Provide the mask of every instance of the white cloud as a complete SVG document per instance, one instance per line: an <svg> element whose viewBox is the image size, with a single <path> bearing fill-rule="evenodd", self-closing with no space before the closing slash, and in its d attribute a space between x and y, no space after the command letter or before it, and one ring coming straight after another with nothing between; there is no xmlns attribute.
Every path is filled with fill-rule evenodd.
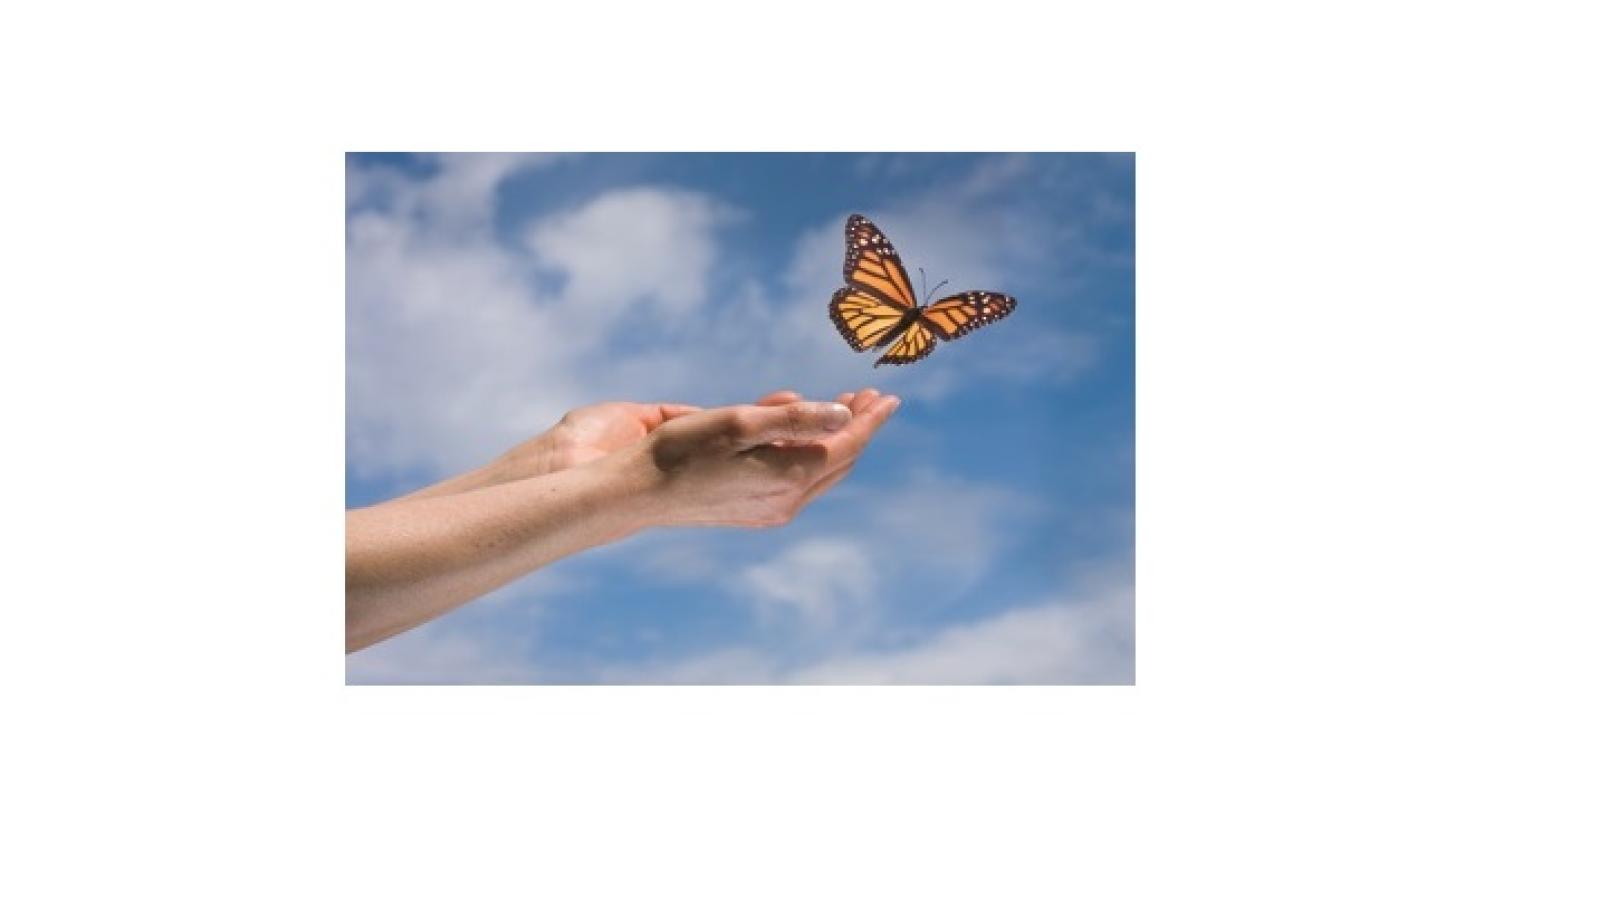
<svg viewBox="0 0 1600 900"><path fill-rule="evenodd" d="M523 644L492 641L484 635L471 632L446 630L435 627L413 630L348 656L346 660L346 684L528 684L541 682L541 673L530 664Z"/></svg>
<svg viewBox="0 0 1600 900"><path fill-rule="evenodd" d="M347 658L348 684L450 683L459 684L527 684L556 681L650 684L1132 684L1134 676L1132 584L1104 586L1090 592L1069 592L1038 604L1011 609L980 620L948 626L900 648L873 652L843 651L797 666L768 651L748 646L732 646L663 663L603 666L589 673L559 677L533 666L525 646L493 640L483 633L423 629L406 634Z"/></svg>
<svg viewBox="0 0 1600 900"><path fill-rule="evenodd" d="M747 647L730 647L654 666L616 665L603 667L597 674L595 681L607 684L720 685L737 684L774 684L782 682L781 671L769 655Z"/></svg>
<svg viewBox="0 0 1600 900"><path fill-rule="evenodd" d="M864 518L859 540L874 549L874 559L901 569L915 568L934 573L950 591L964 590L986 574L1003 546L1005 529L1024 527L1043 507L1033 498L993 484L964 480L923 468L911 471L904 482L875 491L863 501L871 510Z"/></svg>
<svg viewBox="0 0 1600 900"><path fill-rule="evenodd" d="M1131 684L1133 680L1132 624L1132 590L1111 590L1086 600L1060 601L1011 610L974 623L952 626L905 650L851 655L818 663L785 676L788 682L818 684Z"/></svg>
<svg viewBox="0 0 1600 900"><path fill-rule="evenodd" d="M1108 564L1081 571L1055 594L984 619L921 635L898 649L866 652L859 649L864 639L884 636L884 623L900 620L893 606L910 596L920 606L961 597L992 575L1004 548L1006 529L1024 528L1043 509L1036 500L994 485L962 481L922 469L895 486L844 491L834 500L834 512L848 511L848 520L824 517L812 523L823 536L805 537L768 559L742 568L724 585L737 599L755 604L782 639L783 653L732 646L700 656L642 667L619 666L608 670L606 680L667 683L1062 684L1131 683L1133 659L1131 566Z"/></svg>
<svg viewBox="0 0 1600 900"><path fill-rule="evenodd" d="M663 313L681 315L692 311L706 300L707 280L717 252L711 229L731 218L731 213L702 195L684 191L639 187L605 193L578 209L536 222L527 232L526 241L539 268L554 271L569 279L562 295L570 300L562 309L565 315L608 324L644 300L658 304Z"/></svg>
<svg viewBox="0 0 1600 900"><path fill-rule="evenodd" d="M1034 168L1033 157L1027 154L1012 153L979 157L963 177L946 186L944 193L969 202L976 202L989 199L1001 191L1012 187L1021 178L1031 173Z"/></svg>
<svg viewBox="0 0 1600 900"><path fill-rule="evenodd" d="M988 575L1003 548L1003 528L1026 524L1040 507L1030 498L994 485L966 482L923 469L912 472L903 481L883 488L842 488L798 530L794 541L768 558L738 566L729 577L708 574L705 583L719 583L727 594L756 610L757 622L771 633L782 634L793 645L837 651L871 637L910 603L926 613L930 596L952 603ZM659 570L662 561L652 556L642 564ZM707 570L702 561L700 572L726 571L727 566Z"/></svg>
<svg viewBox="0 0 1600 900"><path fill-rule="evenodd" d="M572 407L604 398L607 387L618 386L606 349L631 312L652 306L677 314L704 301L706 278L716 255L712 231L725 215L710 199L679 191L637 187L603 194L575 209L532 224L527 231L533 252L496 242L492 231L496 185L515 172L550 161L491 155L441 156L438 171L426 177L402 176L389 169L351 166L351 193L366 205L350 216L347 240L347 458L365 476L418 470L438 476L476 465L546 428ZM543 270L566 278L561 291L539 291L536 272ZM659 381L645 371L634 389Z"/></svg>
<svg viewBox="0 0 1600 900"><path fill-rule="evenodd" d="M443 251L405 222L364 216L352 222L347 265L347 456L361 471L381 473L419 467L442 473L477 464L555 421L572 389L565 379L564 348L549 337L557 318L534 305L514 262L492 248Z"/></svg>
<svg viewBox="0 0 1600 900"><path fill-rule="evenodd" d="M950 685L1041 684L1133 684L1134 672L1133 589L1125 574L1122 578L1094 577L1076 582L1040 602L1000 612L985 618L941 628L896 648L869 652L838 650L799 665L753 647L737 646L658 664L606 667L598 680L614 683L706 684L935 684Z"/></svg>
<svg viewBox="0 0 1600 900"><path fill-rule="evenodd" d="M764 619L789 624L794 621L812 629L826 629L840 625L847 613L863 608L879 590L877 564L869 555L865 543L838 538L811 538L794 543L770 560L747 567L734 580L732 588L752 601Z"/></svg>
<svg viewBox="0 0 1600 900"><path fill-rule="evenodd" d="M433 169L427 176L409 175L389 166L352 163L346 169L347 207L361 205L381 209L388 216L425 228L435 239L480 240L492 223L495 192L507 178L519 173L550 166L561 160L560 154L470 153L427 155L422 162Z"/></svg>

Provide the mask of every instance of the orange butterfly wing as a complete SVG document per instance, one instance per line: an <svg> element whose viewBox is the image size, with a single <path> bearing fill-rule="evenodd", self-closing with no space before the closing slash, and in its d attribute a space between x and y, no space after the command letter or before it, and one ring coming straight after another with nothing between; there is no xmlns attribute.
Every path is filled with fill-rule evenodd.
<svg viewBox="0 0 1600 900"><path fill-rule="evenodd" d="M874 294L852 287L845 287L835 292L829 306L830 317L841 335L853 350L860 352L880 345L906 317L907 309L894 304L886 303Z"/></svg>
<svg viewBox="0 0 1600 900"><path fill-rule="evenodd" d="M903 365L915 362L931 354L935 343L934 333L923 322L919 321L912 324L900 337L889 350L874 363L875 368L882 365Z"/></svg>
<svg viewBox="0 0 1600 900"><path fill-rule="evenodd" d="M846 255L844 265L844 277L846 284L876 296L887 303L908 310L918 306L914 290L896 251L885 235L871 222L859 214L852 214L846 225Z"/></svg>
<svg viewBox="0 0 1600 900"><path fill-rule="evenodd" d="M984 291L969 291L944 298L932 303L922 311L921 321L926 322L940 338L948 341L1003 318L1011 313L1017 305L1016 299L1008 295Z"/></svg>

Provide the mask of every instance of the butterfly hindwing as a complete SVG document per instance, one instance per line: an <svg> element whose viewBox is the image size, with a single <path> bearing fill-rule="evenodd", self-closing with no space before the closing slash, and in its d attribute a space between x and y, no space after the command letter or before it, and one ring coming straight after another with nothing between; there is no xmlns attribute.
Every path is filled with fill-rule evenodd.
<svg viewBox="0 0 1600 900"><path fill-rule="evenodd" d="M889 350L874 363L874 368L885 364L894 365L903 365L915 362L929 355L932 351L935 343L934 332L919 320L911 325L900 337Z"/></svg>
<svg viewBox="0 0 1600 900"><path fill-rule="evenodd" d="M922 319L943 340L953 340L973 330L999 320L1012 312L1016 306L1016 300L1008 295L985 291L968 291L935 301L923 310Z"/></svg>
<svg viewBox="0 0 1600 900"><path fill-rule="evenodd" d="M852 287L845 287L835 292L829 306L830 317L843 338L858 353L879 345L902 320L908 310L896 305L887 303L875 295Z"/></svg>
<svg viewBox="0 0 1600 900"><path fill-rule="evenodd" d="M846 228L846 254L844 266L844 278L847 285L875 295L887 303L907 309L915 308L917 303L914 291L896 250L881 230L863 216L855 214L849 218Z"/></svg>

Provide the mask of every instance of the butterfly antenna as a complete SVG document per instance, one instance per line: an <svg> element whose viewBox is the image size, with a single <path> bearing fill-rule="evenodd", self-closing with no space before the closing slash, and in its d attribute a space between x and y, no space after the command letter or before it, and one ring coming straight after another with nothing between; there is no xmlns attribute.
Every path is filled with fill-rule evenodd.
<svg viewBox="0 0 1600 900"><path fill-rule="evenodd" d="M944 285L949 283L949 279L946 279L937 284L932 290L935 292ZM931 302L933 298L932 292L925 291L926 302Z"/></svg>
<svg viewBox="0 0 1600 900"><path fill-rule="evenodd" d="M918 267L919 274L921 278L923 290L923 296L925 300L928 296L927 285L925 271L922 267Z"/></svg>

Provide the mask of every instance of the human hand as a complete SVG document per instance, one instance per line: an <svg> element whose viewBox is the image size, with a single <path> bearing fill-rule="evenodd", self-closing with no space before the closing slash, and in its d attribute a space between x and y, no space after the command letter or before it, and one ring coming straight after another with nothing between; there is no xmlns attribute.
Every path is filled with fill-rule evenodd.
<svg viewBox="0 0 1600 900"><path fill-rule="evenodd" d="M844 478L875 433L899 405L899 399L868 389L840 395L836 403L806 402L790 391L767 396L762 403L686 413L666 421L626 453L623 463L642 474L647 483L646 515L655 524L769 526L785 524L803 507Z"/></svg>
<svg viewBox="0 0 1600 900"><path fill-rule="evenodd" d="M648 404L625 402L606 402L577 408L569 412L550 430L511 449L490 465L496 470L496 480L505 481L538 476L588 463L638 441L670 419L700 410L697 406L670 403Z"/></svg>
<svg viewBox="0 0 1600 900"><path fill-rule="evenodd" d="M647 404L628 402L605 402L577 408L569 412L550 430L509 450L492 464L497 482L537 476L589 463L639 441L667 421L700 410L698 406L669 403ZM801 396L791 391L777 391L756 400L756 405L773 405L798 401Z"/></svg>
<svg viewBox="0 0 1600 900"><path fill-rule="evenodd" d="M397 499L403 501L453 494L558 472L595 461L639 441L668 420L700 410L698 406L669 403L604 402L578 408L569 412L552 428L512 448L484 466L434 484ZM793 402L801 398L794 391L777 391L756 400L758 406Z"/></svg>

